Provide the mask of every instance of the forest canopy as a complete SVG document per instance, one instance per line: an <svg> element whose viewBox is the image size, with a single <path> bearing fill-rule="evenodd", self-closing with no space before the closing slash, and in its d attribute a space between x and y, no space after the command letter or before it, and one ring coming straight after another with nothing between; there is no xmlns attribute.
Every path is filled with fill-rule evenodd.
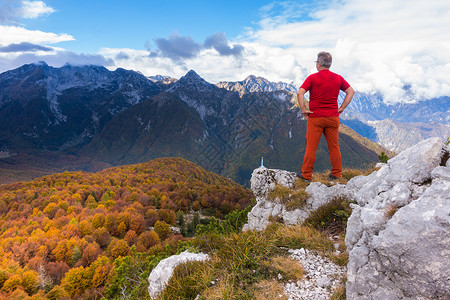
<svg viewBox="0 0 450 300"><path fill-rule="evenodd" d="M180 243L195 232L195 227L205 215L219 219L232 212L249 206L253 196L251 191L228 179L207 171L189 161L179 158L161 158L145 163L111 168L97 173L71 172L50 175L30 181L0 186L0 296L6 299L11 297L20 298L31 296L37 299L59 299L67 297L96 298L107 295L114 298L124 264L138 263L139 258L175 251Z"/></svg>

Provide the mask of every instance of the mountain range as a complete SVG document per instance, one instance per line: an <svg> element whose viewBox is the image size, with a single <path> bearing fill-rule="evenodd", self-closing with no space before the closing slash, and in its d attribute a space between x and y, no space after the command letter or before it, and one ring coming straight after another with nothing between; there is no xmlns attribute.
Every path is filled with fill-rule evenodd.
<svg viewBox="0 0 450 300"><path fill-rule="evenodd" d="M410 103L406 103L386 104L380 94L369 95L360 93L356 93L352 101L341 116L341 123L350 127L360 134L390 150L398 153L415 144L422 140L436 136L445 139L450 136L450 97L442 97Z"/></svg>
<svg viewBox="0 0 450 300"><path fill-rule="evenodd" d="M108 166L142 162L159 157L172 156L183 157L219 174L229 177L241 183L247 182L253 169L259 165L262 156L269 167L299 171L305 146L306 121L302 119L299 109L293 106L292 99L296 90L291 84L273 83L261 77L251 76L240 82L221 82L215 85L206 81L192 70L178 80L163 76L148 78L137 72L121 69L113 71L97 66L75 66L67 65L60 68L53 68L44 63L28 64L0 75L0 178L7 178L15 169L14 180L26 179L41 172L50 173L67 169L76 170L96 171ZM341 132L341 145L343 162L346 167L363 168L378 160L377 154L382 148L361 138L356 132L369 132L372 126L355 119L356 126L351 126L354 116L371 116L362 108L372 109L378 105L380 117L386 115L389 110L381 102L359 95L346 112L349 126ZM326 144L322 141L318 150L315 169L319 171L330 168ZM442 116L439 110L433 110L436 117Z"/></svg>

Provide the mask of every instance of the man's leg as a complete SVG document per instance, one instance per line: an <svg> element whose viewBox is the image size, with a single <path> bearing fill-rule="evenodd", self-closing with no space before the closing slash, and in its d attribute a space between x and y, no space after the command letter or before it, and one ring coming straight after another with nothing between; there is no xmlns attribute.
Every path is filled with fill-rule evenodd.
<svg viewBox="0 0 450 300"><path fill-rule="evenodd" d="M341 155L339 145L339 123L340 125L339 117L329 117L326 122L327 124L324 130L324 135L327 141L330 158L330 160L332 167L331 174L336 177L341 177L342 173L342 166Z"/></svg>
<svg viewBox="0 0 450 300"><path fill-rule="evenodd" d="M307 142L306 149L302 166L302 174L305 179L311 180L312 176L313 168L316 156L316 152L321 136L323 132L323 128L320 123L320 118L308 118L306 137Z"/></svg>

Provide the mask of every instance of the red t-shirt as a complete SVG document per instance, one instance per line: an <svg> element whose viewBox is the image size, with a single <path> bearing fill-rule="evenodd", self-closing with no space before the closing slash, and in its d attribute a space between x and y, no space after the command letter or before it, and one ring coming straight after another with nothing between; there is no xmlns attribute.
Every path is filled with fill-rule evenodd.
<svg viewBox="0 0 450 300"><path fill-rule="evenodd" d="M349 83L341 76L328 70L322 70L307 77L301 87L310 93L309 110L314 112L308 116L312 118L339 116L338 109L338 103L337 101L340 89L344 91L350 87Z"/></svg>

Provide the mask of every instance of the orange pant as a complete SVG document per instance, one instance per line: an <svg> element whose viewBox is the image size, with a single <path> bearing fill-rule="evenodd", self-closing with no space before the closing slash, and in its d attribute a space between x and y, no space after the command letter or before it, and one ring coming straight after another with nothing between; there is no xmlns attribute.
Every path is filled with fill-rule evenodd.
<svg viewBox="0 0 450 300"><path fill-rule="evenodd" d="M308 118L307 131L306 135L307 143L306 149L302 166L302 174L305 179L311 179L312 177L313 168L316 156L316 151L323 133L327 141L331 164L332 166L331 174L337 177L341 177L342 167L341 156L339 146L339 134L338 130L340 122L338 117L322 117L318 118Z"/></svg>

